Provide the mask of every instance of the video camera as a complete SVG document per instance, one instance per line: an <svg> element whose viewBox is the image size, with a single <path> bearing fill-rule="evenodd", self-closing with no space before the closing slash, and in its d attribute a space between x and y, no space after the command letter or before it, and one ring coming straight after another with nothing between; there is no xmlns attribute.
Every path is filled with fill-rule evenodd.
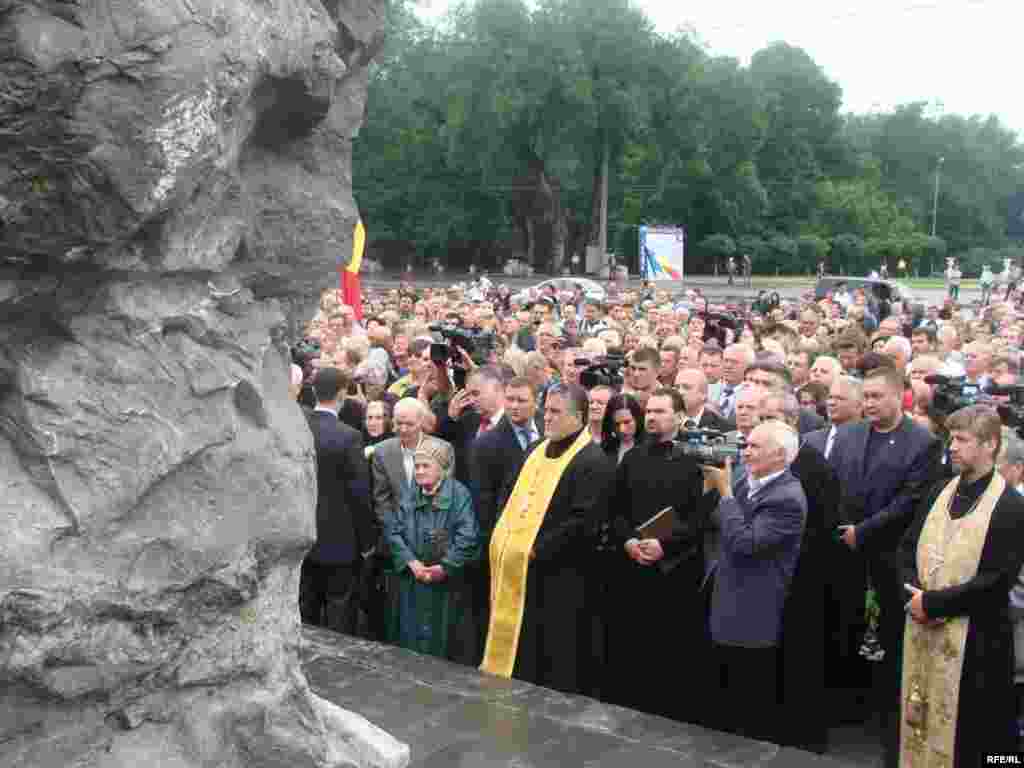
<svg viewBox="0 0 1024 768"><path fill-rule="evenodd" d="M741 321L733 315L721 313L712 313L705 311L699 316L705 321L703 339L705 343L714 340L723 351L729 344L728 337L731 330L733 340L737 340Z"/></svg>
<svg viewBox="0 0 1024 768"><path fill-rule="evenodd" d="M710 429L692 429L680 431L680 439L674 442L671 456L675 458L686 456L695 458L699 464L718 467L724 466L726 458L738 459L746 445L746 438L739 433L733 434Z"/></svg>
<svg viewBox="0 0 1024 768"><path fill-rule="evenodd" d="M938 374L934 374L925 377L924 382L933 387L932 405L941 415L946 416L962 408L981 403L991 403L980 385L967 383L966 376L949 376Z"/></svg>
<svg viewBox="0 0 1024 768"><path fill-rule="evenodd" d="M1005 386L991 385L985 391L992 396L1009 396L1009 403L997 403L997 411L1004 425L1015 430L1020 437L1024 440L1024 385L1009 385Z"/></svg>
<svg viewBox="0 0 1024 768"><path fill-rule="evenodd" d="M592 362L585 358L579 358L575 360L575 364L585 366L580 375L580 383L582 387L588 390L598 386L608 386L620 391L624 383L622 370L625 365L625 358L620 355L607 355Z"/></svg>
<svg viewBox="0 0 1024 768"><path fill-rule="evenodd" d="M731 331L733 340L737 339L742 322L740 318L732 314L709 312L709 300L704 297L704 310L697 315L704 321L704 328L703 339L704 343L714 340L723 351L729 344L727 332Z"/></svg>
<svg viewBox="0 0 1024 768"><path fill-rule="evenodd" d="M429 326L429 330L440 335L444 341L432 343L430 347L430 355L432 362L438 365L445 364L451 361L455 386L460 389L464 387L467 373L457 348L464 349L476 365L485 365L495 345L495 336L492 332L467 329L452 323L440 323Z"/></svg>

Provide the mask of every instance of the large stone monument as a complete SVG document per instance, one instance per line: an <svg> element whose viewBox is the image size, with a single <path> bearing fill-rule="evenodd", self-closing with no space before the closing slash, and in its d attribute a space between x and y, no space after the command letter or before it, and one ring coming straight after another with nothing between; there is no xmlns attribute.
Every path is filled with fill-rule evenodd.
<svg viewBox="0 0 1024 768"><path fill-rule="evenodd" d="M298 664L298 566L314 535L314 477L311 439L299 408L287 399L287 342L300 320L311 317L319 291L334 281L335 259L349 253L357 213L351 194L351 142L363 117L368 64L382 42L383 0L0 0L0 766L85 767L400 766L409 760L406 748L364 720L313 696Z"/></svg>

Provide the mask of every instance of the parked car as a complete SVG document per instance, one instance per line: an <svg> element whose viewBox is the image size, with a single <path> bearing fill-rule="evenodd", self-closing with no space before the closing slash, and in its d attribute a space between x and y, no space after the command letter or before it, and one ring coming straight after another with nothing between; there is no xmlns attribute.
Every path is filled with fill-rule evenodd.
<svg viewBox="0 0 1024 768"><path fill-rule="evenodd" d="M511 298L512 302L520 305L531 303L541 296L548 286L553 286L558 293L565 291L575 291L578 286L582 288L585 298L604 302L607 297L605 288L595 281L586 278L572 277L560 277L544 281L534 286L515 293Z"/></svg>

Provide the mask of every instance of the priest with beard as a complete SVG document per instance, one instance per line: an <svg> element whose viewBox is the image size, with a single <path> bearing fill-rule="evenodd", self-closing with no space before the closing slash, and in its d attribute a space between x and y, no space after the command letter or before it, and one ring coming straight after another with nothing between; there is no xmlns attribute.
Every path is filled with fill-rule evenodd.
<svg viewBox="0 0 1024 768"><path fill-rule="evenodd" d="M592 687L590 619L586 611L587 570L607 488L614 476L614 469L588 430L588 396L586 390L574 384L556 384L547 391L544 415L545 439L531 450L517 476L492 534L489 552L491 575L491 612L481 671L505 678L511 677L568 693L585 693Z"/></svg>
<svg viewBox="0 0 1024 768"><path fill-rule="evenodd" d="M954 412L945 423L950 435L950 454L958 476L938 483L926 497L902 542L906 621L902 658L899 766L950 766L960 768L982 764L982 755L1017 755L1017 703L1014 690L1014 638L1007 597L1024 563L1024 538L1019 525L1024 516L1024 501L994 469L1001 442L1000 416L989 406L973 405Z"/></svg>
<svg viewBox="0 0 1024 768"><path fill-rule="evenodd" d="M705 599L701 592L704 569L703 534L709 510L702 499L704 480L696 460L682 454L678 439L680 427L686 418L686 401L678 391L666 388L655 390L647 400L645 418L649 441L628 452L619 465L609 503L614 542L622 558L612 575L612 599L609 614L607 675L610 698L618 704L687 722L701 722L707 706L707 687L700 682L700 672L709 668L710 643L706 634ZM673 508L674 520L670 532L657 539L638 528L668 506ZM668 621L680 631L668 631L660 622ZM652 674L638 674L638 669L649 670Z"/></svg>

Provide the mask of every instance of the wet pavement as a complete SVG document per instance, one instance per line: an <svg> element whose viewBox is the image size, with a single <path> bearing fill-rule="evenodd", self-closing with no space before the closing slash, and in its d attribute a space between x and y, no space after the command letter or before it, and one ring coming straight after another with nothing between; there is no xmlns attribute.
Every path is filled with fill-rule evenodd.
<svg viewBox="0 0 1024 768"><path fill-rule="evenodd" d="M615 767L644 768L713 766L717 768L831 768L880 765L878 750L866 729L860 726L835 731L830 755L824 757L652 716L578 696L570 696L521 682L485 676L473 669L392 647L313 628L303 629L302 661L313 690L323 697L364 716L410 746L413 768L608 768Z"/></svg>

